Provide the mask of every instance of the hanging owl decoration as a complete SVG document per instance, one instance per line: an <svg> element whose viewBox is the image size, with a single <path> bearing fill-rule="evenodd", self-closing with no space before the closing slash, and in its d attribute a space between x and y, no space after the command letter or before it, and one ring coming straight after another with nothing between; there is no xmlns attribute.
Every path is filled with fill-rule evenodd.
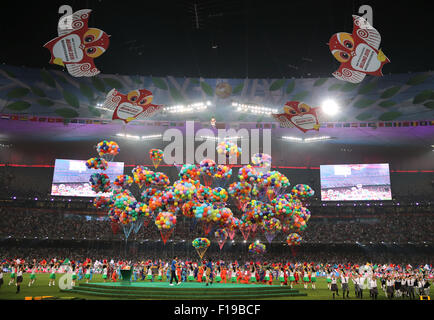
<svg viewBox="0 0 434 320"><path fill-rule="evenodd" d="M145 119L150 117L159 111L163 109L163 105L156 105L152 104L153 96L151 91L144 89L130 91L127 95L118 92L116 89L112 89L107 95L103 107L109 110L113 110L112 120L122 120L127 123L135 119Z"/></svg>
<svg viewBox="0 0 434 320"><path fill-rule="evenodd" d="M378 31L369 24L364 18L353 15L353 34L343 32L337 33L332 36L329 42L329 47L332 54L341 64L338 70L333 73L333 76L341 80L353 83L360 83L366 75L383 76L382 69L384 65L391 62L380 49L381 37Z"/></svg>
<svg viewBox="0 0 434 320"><path fill-rule="evenodd" d="M107 49L109 45L109 36L102 30L88 27L88 22L91 9L84 9L76 12L71 15L60 18L58 26L58 36L44 45L51 53L50 63L64 66L73 77L91 77L101 73L94 64L94 59L102 55Z"/></svg>
<svg viewBox="0 0 434 320"><path fill-rule="evenodd" d="M304 132L311 130L319 131L320 125L318 119L317 110L318 108L313 108L306 104L302 102L294 101L287 101L284 107L284 113L280 114L273 114L272 116L280 123L282 127L291 128L295 127Z"/></svg>

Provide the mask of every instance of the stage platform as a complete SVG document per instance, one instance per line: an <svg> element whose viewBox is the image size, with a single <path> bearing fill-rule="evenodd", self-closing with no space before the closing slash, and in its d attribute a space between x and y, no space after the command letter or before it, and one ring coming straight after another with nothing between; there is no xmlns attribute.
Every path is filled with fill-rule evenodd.
<svg viewBox="0 0 434 320"><path fill-rule="evenodd" d="M113 283L109 282L106 283L82 283L70 290L60 290L63 292L76 293L78 294L111 298L130 299L150 299L154 300L169 299L175 300L190 299L216 300L233 299L255 299L272 298L296 296L306 296L307 294L301 293L297 290L277 285L243 284L233 284L215 283L209 286L204 283L192 282L184 282L179 285L170 286L168 282L134 282L127 284L120 282Z"/></svg>

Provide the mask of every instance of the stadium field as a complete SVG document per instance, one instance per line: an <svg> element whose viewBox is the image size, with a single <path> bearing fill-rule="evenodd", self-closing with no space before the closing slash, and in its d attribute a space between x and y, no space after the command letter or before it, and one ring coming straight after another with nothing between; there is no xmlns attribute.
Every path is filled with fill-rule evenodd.
<svg viewBox="0 0 434 320"><path fill-rule="evenodd" d="M60 277L58 274L56 281L56 286L48 286L49 278L48 274L38 274L36 281L31 287L28 287L29 279L29 275L25 275L23 282L21 285L21 292L17 294L15 285L8 285L9 279L8 274L5 274L4 283L0 289L0 300L25 300L26 297L36 297L49 296L57 298L69 299L75 298L93 300L121 300L118 298L112 298L102 297L72 293L61 292L58 285L58 280ZM294 289L299 290L301 294L306 292L307 296L301 296L293 297L293 296L274 298L266 298L272 300L333 300L331 291L327 288L327 284L325 278L318 278L317 281L315 290L310 287L306 290L302 284L295 285ZM378 280L378 285L379 291L378 300L382 300L387 299ZM354 287L350 283L350 300L360 300L359 298L355 298ZM100 274L94 276L90 283L103 282L102 277ZM372 300L369 296L369 290L365 289L363 292L363 300ZM339 295L334 300L342 300L342 292L339 284ZM394 300L408 300L408 298L394 298ZM86 282L83 278L77 284ZM170 288L168 282L166 287ZM280 285L276 281L275 285ZM179 286L182 287L183 283ZM253 286L256 284L250 284ZM418 300L420 298L416 296Z"/></svg>

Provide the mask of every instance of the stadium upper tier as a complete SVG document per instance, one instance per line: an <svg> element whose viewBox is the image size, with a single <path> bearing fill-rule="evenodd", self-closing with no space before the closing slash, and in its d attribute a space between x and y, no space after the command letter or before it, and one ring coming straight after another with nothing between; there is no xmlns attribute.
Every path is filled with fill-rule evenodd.
<svg viewBox="0 0 434 320"><path fill-rule="evenodd" d="M89 78L75 78L60 70L24 68L2 65L0 71L0 101L4 107L1 113L73 119L73 118L89 118L101 120L111 120L113 111L104 110L102 105L109 91L115 89L124 94L133 90L146 89L151 91L153 96L152 104L162 105L166 108L152 116L151 120L162 121L182 121L186 120L207 121L214 117L217 122L262 122L266 123L275 122L268 112L282 113L286 101L301 101L313 107L320 107L324 100L331 97L346 109L335 116L320 115L320 122L340 122L345 123L365 121L369 122L434 120L434 97L432 89L434 81L434 72L414 73L386 75L378 79L371 78L359 84L346 83L334 78L283 79L215 79L205 78L135 76L104 74ZM183 113L173 107L184 105ZM256 111L248 106L259 107Z"/></svg>

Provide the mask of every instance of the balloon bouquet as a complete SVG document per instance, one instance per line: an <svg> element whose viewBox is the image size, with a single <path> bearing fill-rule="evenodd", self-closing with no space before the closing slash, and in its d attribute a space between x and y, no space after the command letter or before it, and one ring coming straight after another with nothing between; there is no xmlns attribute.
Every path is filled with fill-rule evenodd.
<svg viewBox="0 0 434 320"><path fill-rule="evenodd" d="M277 233L282 232L287 233L291 232L300 233L306 229L311 213L303 204L304 200L314 195L314 191L308 185L296 184L289 193L287 189L290 185L289 181L286 176L277 171L271 171L271 156L264 154L254 154L252 157L252 165L246 165L240 168L238 172L238 180L229 185L228 192L238 210L240 215L237 229L242 233L244 240L248 239L250 234L254 235L256 231L262 230L268 242L271 243Z"/></svg>
<svg viewBox="0 0 434 320"><path fill-rule="evenodd" d="M163 154L164 154L162 150L158 149L151 149L149 153L153 164L155 169L159 168L158 167L158 166L163 158Z"/></svg>
<svg viewBox="0 0 434 320"><path fill-rule="evenodd" d="M210 240L209 240L206 238L197 238L192 241L192 245L196 250L200 258L201 259L202 259L205 253L210 246Z"/></svg>
<svg viewBox="0 0 434 320"><path fill-rule="evenodd" d="M221 251L228 237L228 232L224 229L220 228L215 231L215 236L219 245Z"/></svg>
<svg viewBox="0 0 434 320"><path fill-rule="evenodd" d="M262 254L265 253L266 249L266 248L265 244L261 243L259 240L250 244L248 249L250 253L258 254Z"/></svg>
<svg viewBox="0 0 434 320"><path fill-rule="evenodd" d="M111 191L111 196L95 198L94 205L99 208L108 209L108 215L113 222L122 226L127 239L131 230L138 231L142 225L146 226L153 219L165 244L173 232L180 214L192 221L194 226L199 221L202 225L206 236L215 227L214 234L221 250L227 238L234 239L236 230L240 231L246 241L251 233L261 230L270 244L278 232L300 234L305 230L311 213L303 204L304 200L314 195L314 191L309 186L302 184L295 185L290 192L286 191L290 184L288 179L278 171L271 171L271 156L264 154L255 154L252 158L253 165L246 165L239 169L237 176L239 180L230 184L227 189L224 187L232 176L232 169L225 165L218 165L211 159L203 159L199 165L187 164L180 166L178 174L179 179L171 185L168 177L164 173L152 171L143 166L136 166L132 171L132 176L120 175L114 181L110 190L110 181L104 176L96 176L92 179L96 190ZM112 156L120 151L116 143L104 141L98 144L98 149L103 160L89 159L89 166L96 168L105 168L104 155ZM241 150L228 143L218 145L220 152L230 156L239 156ZM150 154L156 168L163 153L153 148ZM129 189L133 185L138 185L141 195L136 198ZM231 198L237 209L234 213L227 205ZM258 244L254 248L263 247ZM213 181L217 185L213 188Z"/></svg>
<svg viewBox="0 0 434 320"><path fill-rule="evenodd" d="M286 241L288 245L291 249L293 256L296 256L296 252L297 252L296 248L301 245L302 237L297 233L292 233L287 236Z"/></svg>
<svg viewBox="0 0 434 320"><path fill-rule="evenodd" d="M118 154L120 149L116 142L112 141L108 142L107 140L102 141L95 147L99 156L88 159L85 164L88 169L97 170L98 172L92 174L89 180L92 189L96 194L102 193L107 195L111 189L110 179L107 174L102 172L107 169L109 165L108 161L111 161ZM108 203L101 199L103 198L99 196L94 200L94 206L98 209L104 207Z"/></svg>
<svg viewBox="0 0 434 320"><path fill-rule="evenodd" d="M176 217L173 213L169 212L160 212L157 216L155 222L155 224L159 230L164 243L165 244L172 233L177 222Z"/></svg>

